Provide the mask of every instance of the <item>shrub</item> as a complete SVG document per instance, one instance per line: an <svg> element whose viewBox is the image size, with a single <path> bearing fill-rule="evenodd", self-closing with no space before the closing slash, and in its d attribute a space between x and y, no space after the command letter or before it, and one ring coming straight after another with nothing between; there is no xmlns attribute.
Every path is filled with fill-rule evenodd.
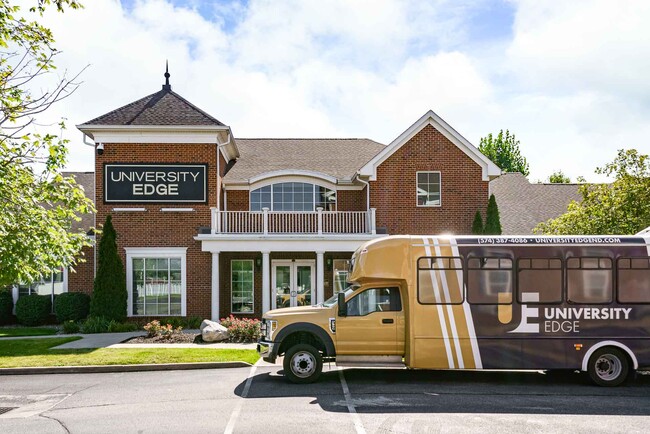
<svg viewBox="0 0 650 434"><path fill-rule="evenodd" d="M13 322L13 316L12 312L13 308L13 298L12 293L10 288L2 288L0 291L0 324L9 324Z"/></svg>
<svg viewBox="0 0 650 434"><path fill-rule="evenodd" d="M108 332L110 321L103 317L91 316L86 319L81 326L81 332L87 334L100 333L104 333Z"/></svg>
<svg viewBox="0 0 650 434"><path fill-rule="evenodd" d="M157 337L164 339L171 339L174 335L182 333L182 327L177 327L175 328L170 324L161 325L160 321L154 320L144 326L144 330L149 334L146 336L150 338Z"/></svg>
<svg viewBox="0 0 650 434"><path fill-rule="evenodd" d="M113 320L109 323L107 332L113 333L132 332L138 330L137 324L129 323L120 323Z"/></svg>
<svg viewBox="0 0 650 434"><path fill-rule="evenodd" d="M68 320L63 322L62 326L64 334L74 334L79 333L81 328L79 323L75 321L71 320Z"/></svg>
<svg viewBox="0 0 650 434"><path fill-rule="evenodd" d="M188 329L199 329L201 325L202 321L202 318L197 316L191 316L193 317L186 318L185 324L185 328Z"/></svg>
<svg viewBox="0 0 650 434"><path fill-rule="evenodd" d="M19 298L16 304L16 316L19 323L27 326L31 326L43 324L47 321L51 311L51 299L49 295L41 295L33 294L31 295L23 296Z"/></svg>
<svg viewBox="0 0 650 434"><path fill-rule="evenodd" d="M480 235L483 234L484 230L482 218L480 211L477 210L472 224L472 234L476 235Z"/></svg>
<svg viewBox="0 0 650 434"><path fill-rule="evenodd" d="M489 199L486 215L486 219L484 229L484 233L490 235L501 235L502 231L498 207L494 194L492 194Z"/></svg>
<svg viewBox="0 0 650 434"><path fill-rule="evenodd" d="M90 297L85 293L67 292L56 296L54 303L54 311L58 322L63 323L67 321L77 321L85 319L88 316L90 304Z"/></svg>
<svg viewBox="0 0 650 434"><path fill-rule="evenodd" d="M125 321L127 308L127 293L125 271L120 257L117 250L116 235L110 215L107 215L98 247L98 265L90 308L90 314L94 317L102 317L119 322Z"/></svg>
<svg viewBox="0 0 650 434"><path fill-rule="evenodd" d="M237 318L231 315L227 318L222 318L220 322L222 325L228 329L230 336L230 340L234 342L254 342L261 337L260 325L260 321L256 319L246 318Z"/></svg>
<svg viewBox="0 0 650 434"><path fill-rule="evenodd" d="M180 327L184 327L185 322L184 318L180 317L165 317L167 318L162 318L157 321L162 324L166 324L170 325L175 328Z"/></svg>

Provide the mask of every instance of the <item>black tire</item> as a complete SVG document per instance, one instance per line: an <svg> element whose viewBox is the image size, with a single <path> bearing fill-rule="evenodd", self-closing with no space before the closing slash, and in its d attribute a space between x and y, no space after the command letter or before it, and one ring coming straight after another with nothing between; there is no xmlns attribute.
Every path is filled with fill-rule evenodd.
<svg viewBox="0 0 650 434"><path fill-rule="evenodd" d="M627 379L629 372L629 362L626 354L614 347L606 347L596 350L590 358L588 364L588 373L591 380L596 384L600 386L612 387L620 385Z"/></svg>
<svg viewBox="0 0 650 434"><path fill-rule="evenodd" d="M283 365L284 369L284 374L287 379L293 383L300 384L305 384L315 382L321 374L323 365L322 356L318 350L312 346L307 344L297 344L292 347L285 353Z"/></svg>

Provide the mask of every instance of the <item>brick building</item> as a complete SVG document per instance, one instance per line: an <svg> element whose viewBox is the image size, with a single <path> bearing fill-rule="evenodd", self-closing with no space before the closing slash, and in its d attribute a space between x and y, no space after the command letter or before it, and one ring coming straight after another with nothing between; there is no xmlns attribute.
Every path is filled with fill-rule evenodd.
<svg viewBox="0 0 650 434"><path fill-rule="evenodd" d="M198 108L171 90L168 81L160 91L77 126L96 143L95 174L96 225L100 225L110 213L118 236L118 247L127 270L128 316L199 316L216 319L230 314L257 317L272 308L320 303L343 287L351 253L365 241L388 234L470 233L473 214L487 203L489 181L500 174L499 169L431 110L387 146L368 139L239 139L228 126ZM93 266L77 270L76 281L85 282L92 279ZM86 291L88 285L75 286L71 277L67 286L69 291Z"/></svg>

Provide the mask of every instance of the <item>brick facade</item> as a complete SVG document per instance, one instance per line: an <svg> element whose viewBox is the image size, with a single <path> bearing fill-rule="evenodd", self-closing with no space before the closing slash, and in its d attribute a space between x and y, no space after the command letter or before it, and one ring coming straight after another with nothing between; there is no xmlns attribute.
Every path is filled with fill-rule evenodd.
<svg viewBox="0 0 650 434"><path fill-rule="evenodd" d="M111 214L117 237L118 250L126 267L126 258L125 247L187 247L187 277L186 288L188 317L196 315L209 318L211 314L211 253L201 252L201 243L194 240L201 227L210 227L210 207L216 205L217 180L216 165L216 144L105 144L103 156L96 156L96 179L97 215L96 219L98 226L103 224L107 215ZM207 203L183 204L126 204L104 203L103 178L104 163L206 163L208 167L207 174L208 180ZM111 212L114 207L137 207L145 207L147 212ZM161 207L170 208L194 208L193 212L160 212Z"/></svg>
<svg viewBox="0 0 650 434"><path fill-rule="evenodd" d="M249 211L249 190L229 190L217 200L218 181L226 174L227 163L215 144L139 143L104 143L104 153L96 156L95 170L96 222L100 229L107 215L111 213L117 234L118 250L126 266L126 248L147 248L186 247L186 316L212 317L212 253L202 251L201 242L194 239L199 233L207 233L211 223L211 209L219 203L229 211ZM377 181L370 181L370 207L376 208L376 225L379 233L404 234L470 233L473 217L477 209L484 209L487 202L488 182L483 180L482 167L473 160L435 128L428 124L376 168ZM106 163L192 164L207 163L207 203L180 204L128 203L103 203L103 187L104 167ZM254 265L254 311L236 316L261 318L262 312L262 252L233 252L233 245L226 240L226 248L219 252L219 319L231 315L231 262L236 259L252 260ZM441 207L418 207L416 193L416 171L441 171ZM69 273L68 290L91 293L95 266L94 249L84 249L86 262L78 265L76 273ZM357 190L337 190L337 211L367 211L367 186ZM352 252L327 252L323 257L323 300L332 297L334 284L334 259L350 259ZM317 286L317 243L305 241L305 251L294 253L275 251L270 252L270 264L279 259L308 259L314 262L314 290ZM192 212L162 212L162 208L193 208ZM113 211L113 208L146 208L145 212ZM261 240L259 249L265 248ZM314 291L314 304L318 297ZM217 157L220 169L217 174ZM215 248L221 250L221 245L217 244Z"/></svg>
<svg viewBox="0 0 650 434"><path fill-rule="evenodd" d="M69 270L68 275L68 291L81 292L91 295L93 290L94 281L95 259L94 255L95 251L94 247L83 247L80 256L84 262L79 262L74 266L74 270Z"/></svg>
<svg viewBox="0 0 650 434"><path fill-rule="evenodd" d="M486 208L488 196L488 182L482 180L482 171L481 167L431 125L427 125L410 140L394 153L377 168L377 181L370 181L371 206L376 208L377 228L385 228L388 234L437 234L441 233L470 234L472 222L476 210ZM416 207L416 171L441 171L441 207Z"/></svg>

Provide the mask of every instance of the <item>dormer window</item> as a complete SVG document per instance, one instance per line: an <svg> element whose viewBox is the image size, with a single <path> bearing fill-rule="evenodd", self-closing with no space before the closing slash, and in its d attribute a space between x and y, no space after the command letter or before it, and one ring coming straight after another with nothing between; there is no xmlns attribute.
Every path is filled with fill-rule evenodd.
<svg viewBox="0 0 650 434"><path fill-rule="evenodd" d="M285 182L283 183L278 183L252 190L250 194L250 211L262 211L263 208L267 208L272 211L315 211L320 207L327 211L336 211L336 191L328 188L313 184L296 182Z"/></svg>

